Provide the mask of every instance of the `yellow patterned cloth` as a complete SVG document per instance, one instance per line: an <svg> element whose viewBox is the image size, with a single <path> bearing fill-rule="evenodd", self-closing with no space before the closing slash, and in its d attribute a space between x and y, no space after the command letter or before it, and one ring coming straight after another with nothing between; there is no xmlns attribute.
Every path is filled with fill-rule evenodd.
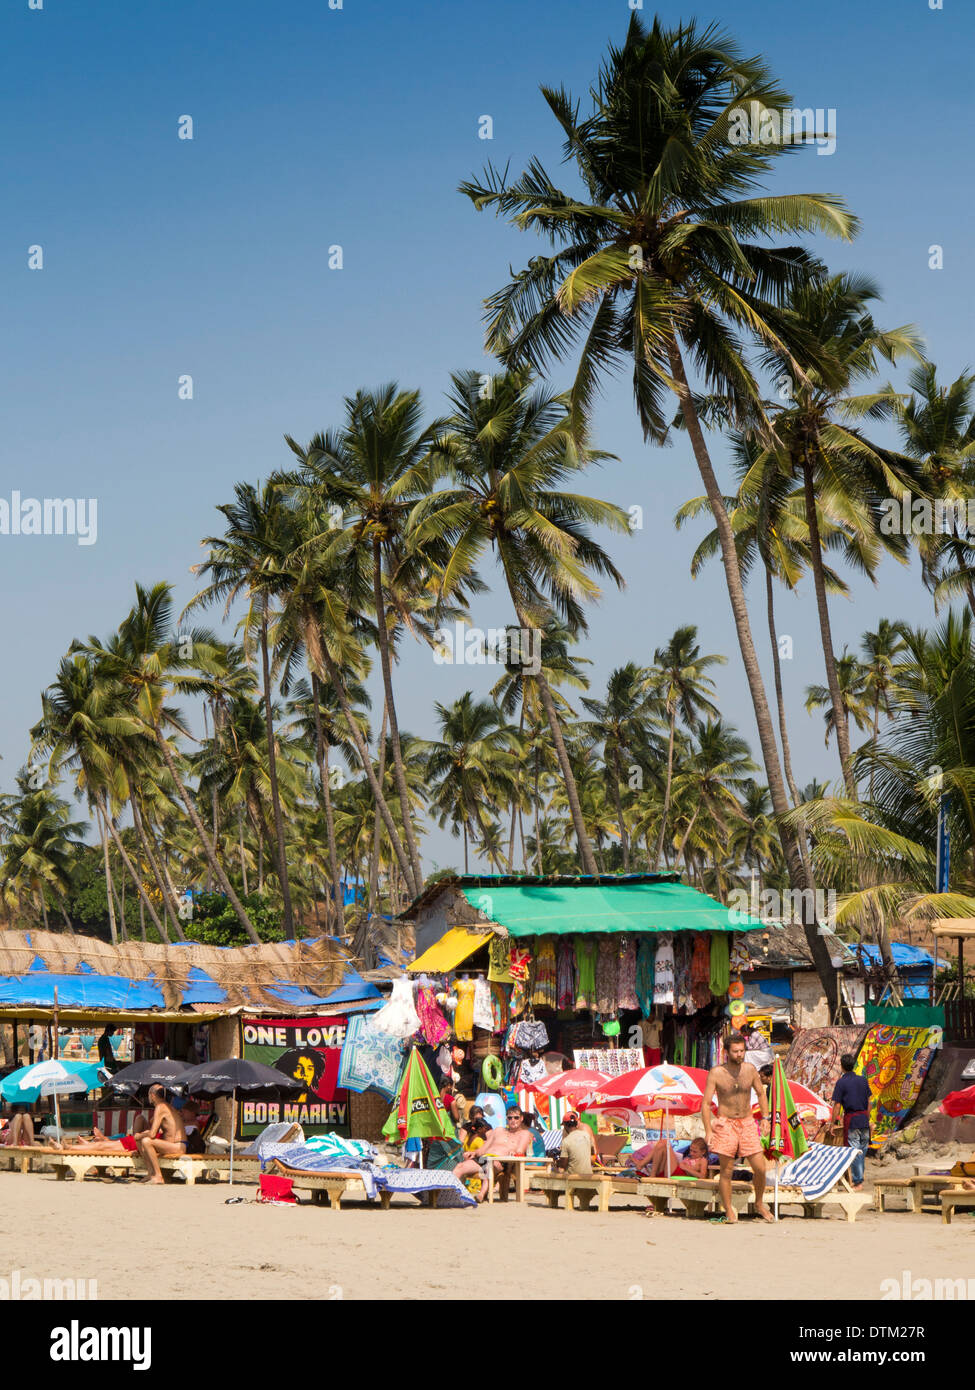
<svg viewBox="0 0 975 1390"><path fill-rule="evenodd" d="M873 1140L877 1144L884 1144L903 1123L916 1100L935 1053L942 1046L942 1029L938 1027L893 1027L885 1025L874 1025L869 1028L858 1055L855 1070L869 1081L871 1093L870 1123Z"/></svg>

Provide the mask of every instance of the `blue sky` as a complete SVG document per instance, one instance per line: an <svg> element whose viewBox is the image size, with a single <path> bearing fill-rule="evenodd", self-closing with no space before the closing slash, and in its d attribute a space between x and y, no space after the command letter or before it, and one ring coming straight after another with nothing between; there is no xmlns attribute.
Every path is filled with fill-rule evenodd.
<svg viewBox="0 0 975 1390"><path fill-rule="evenodd" d="M624 0L496 0L490 5L350 0L334 11L322 0L216 0L174 7L159 0L102 0L96 5L8 0L0 17L0 104L3 114L0 292L4 306L0 495L98 498L98 544L82 548L70 537L0 536L4 678L0 785L10 790L44 686L73 636L111 631L129 606L134 581L173 580L180 604L194 592L189 569L237 479L256 480L288 460L283 433L304 439L338 421L344 394L392 379L422 389L431 414L439 410L450 370L484 366L480 302L534 251L534 242L473 209L455 187L489 160L519 168L534 154L557 174L561 141L537 86L559 82L583 97L610 40L621 41L630 13ZM743 0L733 6L659 3L662 17L723 21L747 51L763 52L800 106L836 108L837 152L827 158L806 150L787 162L782 186L841 193L864 222L855 244L826 248L832 266L870 271L885 292L879 322L919 324L944 377L972 364L967 335L973 291L968 113L975 7L956 0L933 12L925 0L824 0L810 9ZM702 489L685 441L663 451L643 444L623 381L609 385L595 415L595 440L621 460L590 477L589 491L644 509L645 530L610 544L628 585L593 611L588 647L595 687L624 660L647 662L680 622L697 622L703 649L730 655L718 683L723 712L757 743L719 569L692 582L687 564L700 528L673 532L676 507ZM823 679L810 583L793 599L780 597L780 629L793 637L795 657L783 667L799 781L836 776L835 754L802 706L806 684ZM913 569L886 564L877 586L854 580L854 601L833 605L838 649L887 615L928 623L933 609ZM405 653L397 680L403 728L432 734L431 702L490 687L492 669L436 667L423 648ZM427 843L427 863L459 863L459 844L436 830ZM479 606L484 627L509 620L501 593ZM928 246L943 245L945 269L928 270ZM28 246L43 246L43 270L28 270ZM494 140L478 139L478 117L493 117ZM328 247L342 245L344 268L328 269ZM178 399L178 378L193 376L193 400ZM182 115L193 117L193 141L176 138ZM765 656L760 608L753 622Z"/></svg>

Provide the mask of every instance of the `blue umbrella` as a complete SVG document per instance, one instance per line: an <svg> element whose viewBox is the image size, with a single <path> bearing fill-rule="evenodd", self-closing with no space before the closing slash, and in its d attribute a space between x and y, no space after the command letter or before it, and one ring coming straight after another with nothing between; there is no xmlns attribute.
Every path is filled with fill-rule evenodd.
<svg viewBox="0 0 975 1390"><path fill-rule="evenodd" d="M63 1081L67 1078L77 1078L81 1085L73 1084L58 1087L59 1094L85 1092L98 1088L104 1084L102 1067L95 1063L80 1062L67 1064L50 1061L20 1068L4 1077L0 1083L0 1092L7 1103L22 1103L33 1104L40 1098L54 1093L48 1088L51 1082ZM63 1076L58 1077L53 1068L59 1068ZM27 1086L20 1084L26 1080Z"/></svg>

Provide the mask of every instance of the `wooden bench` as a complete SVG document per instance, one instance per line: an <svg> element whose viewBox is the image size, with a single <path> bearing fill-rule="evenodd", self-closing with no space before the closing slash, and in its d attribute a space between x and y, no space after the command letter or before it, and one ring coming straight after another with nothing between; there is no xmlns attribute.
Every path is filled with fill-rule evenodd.
<svg viewBox="0 0 975 1390"><path fill-rule="evenodd" d="M640 1178L634 1190L647 1197L657 1212L667 1212L670 1199L681 1203L689 1219L703 1219L720 1207L717 1179L666 1178ZM754 1192L751 1182L732 1181L731 1190L733 1208L737 1213L752 1211Z"/></svg>
<svg viewBox="0 0 975 1390"><path fill-rule="evenodd" d="M609 1211L609 1200L614 1188L614 1179L609 1175L579 1175L530 1173L531 1188L544 1192L550 1208L557 1208L560 1194L565 1197L565 1211L571 1213L574 1209L574 1195L579 1192L595 1192L598 1196L598 1211L603 1212Z"/></svg>
<svg viewBox="0 0 975 1390"><path fill-rule="evenodd" d="M951 1223L953 1213L956 1208L975 1208L975 1189L967 1188L954 1187L941 1190L939 1195L943 1222L947 1225Z"/></svg>
<svg viewBox="0 0 975 1390"><path fill-rule="evenodd" d="M73 1152L69 1149L62 1151L43 1151L58 1180L64 1180L70 1171L79 1181L92 1169L114 1169L123 1172L144 1175L145 1167L140 1155L110 1151ZM178 1174L190 1186L210 1172L229 1175L230 1162L228 1154L215 1154L160 1156L160 1171L166 1181ZM259 1160L254 1157L235 1157L233 1167L235 1176L253 1181L259 1169Z"/></svg>
<svg viewBox="0 0 975 1390"><path fill-rule="evenodd" d="M889 1198L894 1195L904 1197L907 1204L905 1210L912 1213L917 1210L917 1201L912 1178L889 1178L875 1180L873 1186L875 1208L880 1212L886 1211Z"/></svg>
<svg viewBox="0 0 975 1390"><path fill-rule="evenodd" d="M294 1189L309 1190L312 1195L312 1202L323 1205L327 1202L330 1209L341 1210L341 1203L347 1192L357 1190L367 1196L367 1190L361 1175L355 1172L317 1173L307 1172L291 1168L276 1159L268 1167L268 1172L288 1177ZM392 1192L380 1190L379 1195L382 1209L387 1210L391 1204ZM435 1189L428 1194L431 1207L436 1208L439 1194Z"/></svg>
<svg viewBox="0 0 975 1390"><path fill-rule="evenodd" d="M35 1161L48 1159L53 1151L43 1146L35 1145L28 1145L20 1146L9 1145L0 1147L0 1161L5 1161L5 1165L8 1171L14 1171L17 1167L23 1173L30 1172Z"/></svg>
<svg viewBox="0 0 975 1390"><path fill-rule="evenodd" d="M859 1211L874 1204L874 1194L853 1190L843 1178L842 1183L815 1199L806 1198L801 1188L791 1186L779 1185L778 1205L802 1205L804 1217L814 1219L823 1218L826 1203L834 1203L840 1206L848 1223L854 1224ZM775 1196L773 1185L766 1187L766 1204L773 1204Z"/></svg>

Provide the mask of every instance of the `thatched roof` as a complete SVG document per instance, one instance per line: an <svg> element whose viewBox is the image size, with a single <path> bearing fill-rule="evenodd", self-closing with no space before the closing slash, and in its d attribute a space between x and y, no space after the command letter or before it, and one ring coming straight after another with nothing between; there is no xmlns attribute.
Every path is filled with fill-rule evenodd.
<svg viewBox="0 0 975 1390"><path fill-rule="evenodd" d="M87 936L51 932L0 930L0 974L9 1003L21 983L28 994L48 976L73 978L73 982L96 984L95 976L149 987L160 995L160 1006L172 1009L206 1001L229 1007L282 1008L281 986L297 987L322 998L340 986L350 963L348 951L330 938L225 949L191 942L166 945L132 942L115 945Z"/></svg>

